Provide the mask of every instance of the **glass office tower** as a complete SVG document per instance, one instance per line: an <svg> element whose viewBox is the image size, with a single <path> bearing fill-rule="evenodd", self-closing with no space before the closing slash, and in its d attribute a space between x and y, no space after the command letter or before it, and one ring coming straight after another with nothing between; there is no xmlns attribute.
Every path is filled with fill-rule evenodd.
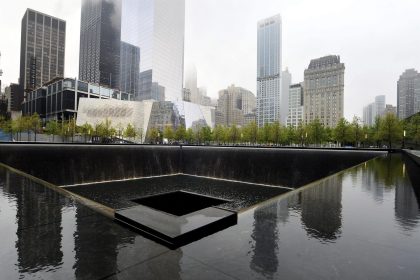
<svg viewBox="0 0 420 280"><path fill-rule="evenodd" d="M140 56L139 93L136 100L143 100L154 99L160 101L182 101L184 49L185 17L185 0L123 0L122 17L122 26L121 41L140 47Z"/></svg>
<svg viewBox="0 0 420 280"><path fill-rule="evenodd" d="M82 0L80 40L79 69L79 79L85 81L102 85L117 89L120 89L120 57L121 35L121 0Z"/></svg>
<svg viewBox="0 0 420 280"><path fill-rule="evenodd" d="M257 61L257 124L261 127L268 123L278 122L285 123L288 114L287 110L281 111L282 104L288 104L287 96L282 96L281 89L281 71L282 67L281 46L281 18L279 14L272 17L264 19L258 22L258 26Z"/></svg>

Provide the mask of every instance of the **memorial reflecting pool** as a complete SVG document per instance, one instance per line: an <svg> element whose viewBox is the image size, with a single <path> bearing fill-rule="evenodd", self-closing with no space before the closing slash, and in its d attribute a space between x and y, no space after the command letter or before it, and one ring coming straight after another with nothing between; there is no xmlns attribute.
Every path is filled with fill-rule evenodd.
<svg viewBox="0 0 420 280"><path fill-rule="evenodd" d="M236 225L175 250L170 250L132 231L52 190L0 167L0 279L131 279L135 278L154 279L418 279L420 272L420 242L419 185L410 174L413 163L399 154L391 154L372 160L301 188L281 195L239 213ZM414 172L420 172L416 166Z"/></svg>

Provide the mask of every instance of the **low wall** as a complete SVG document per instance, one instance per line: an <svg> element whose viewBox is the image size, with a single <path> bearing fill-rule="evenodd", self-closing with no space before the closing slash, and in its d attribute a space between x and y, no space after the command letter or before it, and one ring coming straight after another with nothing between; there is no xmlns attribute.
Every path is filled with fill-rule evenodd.
<svg viewBox="0 0 420 280"><path fill-rule="evenodd" d="M63 185L124 179L180 173L249 182L292 187L298 187L358 164L385 153L385 151L376 151L300 149L229 147L157 146L125 145L29 144L0 144L0 162L56 185Z"/></svg>

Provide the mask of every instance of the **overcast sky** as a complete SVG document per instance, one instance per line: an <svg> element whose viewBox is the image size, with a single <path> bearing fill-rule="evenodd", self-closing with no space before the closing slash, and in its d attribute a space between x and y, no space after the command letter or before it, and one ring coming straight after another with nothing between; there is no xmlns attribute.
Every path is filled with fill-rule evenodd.
<svg viewBox="0 0 420 280"><path fill-rule="evenodd" d="M362 116L362 107L373 101L375 96L385 94L387 103L396 105L396 83L400 75L405 69L412 68L420 69L420 0L414 0L246 0L186 0L186 30L185 63L195 63L198 74L198 85L207 87L209 96L217 98L217 92L231 84L244 87L256 93L256 29L258 20L280 13L283 21L283 68L288 67L294 83L303 81L303 72L311 59L330 54L340 55L346 67L345 74L345 117L350 119L355 115ZM78 77L78 66L80 15L80 0L0 0L0 50L2 54L0 67L5 72L2 78L3 84L18 82L21 20L27 7L67 20L65 76Z"/></svg>

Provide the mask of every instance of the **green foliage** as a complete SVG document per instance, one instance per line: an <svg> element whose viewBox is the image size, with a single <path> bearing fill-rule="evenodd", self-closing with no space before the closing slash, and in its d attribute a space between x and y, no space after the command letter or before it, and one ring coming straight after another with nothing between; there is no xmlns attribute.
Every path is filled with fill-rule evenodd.
<svg viewBox="0 0 420 280"><path fill-rule="evenodd" d="M167 127L166 125L163 131L163 138L165 138L169 140L173 140L175 137L175 133L171 125L167 125Z"/></svg>
<svg viewBox="0 0 420 280"><path fill-rule="evenodd" d="M124 137L130 139L136 138L137 134L135 127L131 124L129 123L123 132Z"/></svg>
<svg viewBox="0 0 420 280"><path fill-rule="evenodd" d="M316 119L314 120L308 124L308 135L310 143L314 144L319 145L323 143L325 139L325 130L323 124L318 120L320 119Z"/></svg>
<svg viewBox="0 0 420 280"><path fill-rule="evenodd" d="M185 141L186 135L186 130L185 126L181 125L176 129L175 134L175 140L180 141Z"/></svg>
<svg viewBox="0 0 420 280"><path fill-rule="evenodd" d="M392 143L396 143L394 142L402 139L403 135L402 123L400 121L394 114L387 114L382 120L380 123L379 130L379 135L380 139L384 141L388 144L388 148L392 148Z"/></svg>
<svg viewBox="0 0 420 280"><path fill-rule="evenodd" d="M342 147L344 143L349 142L350 138L351 131L350 130L350 125L348 121L346 119L342 118L341 118L337 124L333 131L333 138L339 143L340 143Z"/></svg>

